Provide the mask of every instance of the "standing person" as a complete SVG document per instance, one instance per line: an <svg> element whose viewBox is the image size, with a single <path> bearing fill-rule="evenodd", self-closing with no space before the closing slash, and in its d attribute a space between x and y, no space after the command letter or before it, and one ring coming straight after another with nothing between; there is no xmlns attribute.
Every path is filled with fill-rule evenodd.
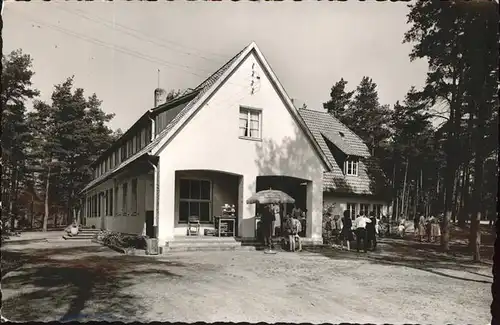
<svg viewBox="0 0 500 325"><path fill-rule="evenodd" d="M261 227L263 234L264 241L264 245L270 249L268 250L273 250L272 236L274 221L275 216L274 215L272 205L266 205L263 210L261 222Z"/></svg>
<svg viewBox="0 0 500 325"><path fill-rule="evenodd" d="M280 214L280 205L277 203L273 205L273 211L275 219L273 230L275 236L279 236L282 228Z"/></svg>
<svg viewBox="0 0 500 325"><path fill-rule="evenodd" d="M438 241L441 235L440 224L441 215L439 215L438 218L433 218L433 219L431 223L431 237L432 241Z"/></svg>
<svg viewBox="0 0 500 325"><path fill-rule="evenodd" d="M295 242L297 239L299 246L299 251L302 251L302 245L300 235L299 235L301 231L301 223L299 219L298 221L298 218L294 216L293 218L292 216L292 236L290 239L292 244L291 247L292 251L296 252L295 251Z"/></svg>
<svg viewBox="0 0 500 325"><path fill-rule="evenodd" d="M420 215L416 214L414 216L413 222L414 220L414 235L416 239L419 235L419 216Z"/></svg>
<svg viewBox="0 0 500 325"><path fill-rule="evenodd" d="M350 251L350 242L353 241L352 226L352 221L350 217L350 214L348 210L345 210L343 214L343 225L340 237L341 237L341 249L342 251L344 247L343 245L345 241L347 250L348 251Z"/></svg>
<svg viewBox="0 0 500 325"><path fill-rule="evenodd" d="M432 237L431 236L431 225L432 221L434 218L435 217L431 216L430 217L426 219L425 228L428 242L431 242Z"/></svg>
<svg viewBox="0 0 500 325"><path fill-rule="evenodd" d="M420 214L418 225L417 224L418 229L419 241L422 242L425 235L425 218L423 214Z"/></svg>
<svg viewBox="0 0 500 325"><path fill-rule="evenodd" d="M379 215L376 219L376 221L375 230L378 237L381 238L382 236L382 232L380 231L380 227L381 219Z"/></svg>
<svg viewBox="0 0 500 325"><path fill-rule="evenodd" d="M368 245L367 245L370 249L371 250L375 250L377 243L376 236L376 232L375 228L376 224L376 220L374 212L370 212L370 222L366 224L367 237L367 241Z"/></svg>
<svg viewBox="0 0 500 325"><path fill-rule="evenodd" d="M299 219L301 223L301 230L299 234L300 237L305 237L306 227L306 223L308 210L305 207L302 213L301 218Z"/></svg>
<svg viewBox="0 0 500 325"><path fill-rule="evenodd" d="M301 217L302 216L302 212L300 208L298 208L294 203L292 211L292 217L296 217L297 219Z"/></svg>
<svg viewBox="0 0 500 325"><path fill-rule="evenodd" d="M362 241L363 239L363 249L366 254L367 250L367 236L366 225L371 222L371 220L363 215L363 213L356 218L354 222L356 231L357 252L359 252L361 239Z"/></svg>

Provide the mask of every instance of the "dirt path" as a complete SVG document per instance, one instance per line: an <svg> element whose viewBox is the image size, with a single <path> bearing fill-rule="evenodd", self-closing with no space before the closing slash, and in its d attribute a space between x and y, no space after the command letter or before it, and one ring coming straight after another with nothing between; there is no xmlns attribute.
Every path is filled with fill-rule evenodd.
<svg viewBox="0 0 500 325"><path fill-rule="evenodd" d="M292 253L282 253L267 255L257 251L176 253L162 258L124 256L95 245L67 248L49 243L43 243L16 250L10 246L8 253L25 259L22 265L2 278L3 315L13 320L54 320L77 315L90 315L95 319L121 319L145 321L218 321L338 323L342 322L403 323L462 323L485 324L489 321L489 305L491 301L491 267L487 265L472 265L444 259L422 262L417 255L403 259L391 252L389 244L381 245L386 254L378 253L361 254L331 251Z"/></svg>

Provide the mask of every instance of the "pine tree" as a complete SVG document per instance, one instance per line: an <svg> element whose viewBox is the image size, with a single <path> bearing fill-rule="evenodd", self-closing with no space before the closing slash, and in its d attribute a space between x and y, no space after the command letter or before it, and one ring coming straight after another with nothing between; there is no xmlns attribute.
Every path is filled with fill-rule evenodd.
<svg viewBox="0 0 500 325"><path fill-rule="evenodd" d="M378 86L368 77L363 77L356 90L355 96L341 121L349 127L358 135L361 137L371 150L372 156L376 157L383 144L390 136L390 132L388 127L390 116L388 107L380 104L376 87Z"/></svg>
<svg viewBox="0 0 500 325"><path fill-rule="evenodd" d="M30 134L26 120L26 101L33 98L38 95L38 91L32 87L31 80L34 74L32 70L32 60L29 55L23 54L21 50L16 50L6 56L2 56L2 74L0 99L2 107L2 119L1 123L2 131L1 141L2 147L2 218L10 218L11 226L14 226L14 221L17 216L17 200L19 192L22 190L27 179L26 166L26 156L27 154L25 144L30 141Z"/></svg>
<svg viewBox="0 0 500 325"><path fill-rule="evenodd" d="M352 97L355 91L348 92L345 90L347 83L342 77L341 80L334 84L334 85L331 89L329 101L325 102L323 105L324 109L329 113L341 120L343 120L346 114L346 110L349 106Z"/></svg>
<svg viewBox="0 0 500 325"><path fill-rule="evenodd" d="M95 94L86 99L82 88L73 89L73 76L55 87L51 105L40 102L35 103L34 112L30 115L35 140L33 144L35 160L39 163L37 170L42 171L39 178L44 183L45 204L44 231L52 204L65 207L67 218L71 216L72 209L80 209L79 194L84 185L90 181L91 173L88 167L102 152L108 148L113 140L113 131L105 124L112 119L114 115L104 113L100 107L101 102Z"/></svg>

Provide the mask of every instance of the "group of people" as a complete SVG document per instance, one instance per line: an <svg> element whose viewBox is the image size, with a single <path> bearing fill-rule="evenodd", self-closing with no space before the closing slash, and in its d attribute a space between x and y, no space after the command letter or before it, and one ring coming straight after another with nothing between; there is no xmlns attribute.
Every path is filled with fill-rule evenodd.
<svg viewBox="0 0 500 325"><path fill-rule="evenodd" d="M258 235L266 248L272 250L274 246L272 239L273 237L281 236L284 243L289 249L290 251L295 252L298 244L298 250L301 251L302 249L301 235L304 229L302 221L305 219L305 211L302 211L301 209L294 205L291 214L287 214L283 219L281 217L280 204L266 204L262 211L260 223L258 229L259 234Z"/></svg>
<svg viewBox="0 0 500 325"><path fill-rule="evenodd" d="M344 250L344 245L349 252L350 248L350 242L356 240L356 248L358 252L362 248L365 253L368 249L375 250L377 245L377 236L379 233L379 220L375 217L375 213L371 212L369 217L365 216L362 212L352 221L349 210L345 210L342 218L338 217L334 217L332 221L332 229L335 237L337 237L340 243L341 249ZM363 242L363 246L361 246L361 241Z"/></svg>
<svg viewBox="0 0 500 325"><path fill-rule="evenodd" d="M440 219L442 218L437 218L433 216L426 217L422 214L419 215L415 215L414 222L415 236L420 240L418 241L422 242L426 236L429 243L439 239L441 235L440 224Z"/></svg>

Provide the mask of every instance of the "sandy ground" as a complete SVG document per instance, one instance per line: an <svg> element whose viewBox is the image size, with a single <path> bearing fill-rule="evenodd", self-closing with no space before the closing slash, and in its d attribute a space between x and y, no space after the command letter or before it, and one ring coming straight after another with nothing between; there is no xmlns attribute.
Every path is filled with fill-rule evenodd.
<svg viewBox="0 0 500 325"><path fill-rule="evenodd" d="M2 315L15 321L47 321L78 318L79 320L172 321L292 322L427 323L437 324L454 323L487 324L490 320L491 288L491 264L470 264L464 259L447 257L430 252L422 245L415 247L403 241L386 240L377 252L362 254L325 249L315 252L264 254L260 251L214 252L195 252L177 253L161 257L125 256L94 244L73 244L70 248L63 242L12 244L2 248Z"/></svg>

